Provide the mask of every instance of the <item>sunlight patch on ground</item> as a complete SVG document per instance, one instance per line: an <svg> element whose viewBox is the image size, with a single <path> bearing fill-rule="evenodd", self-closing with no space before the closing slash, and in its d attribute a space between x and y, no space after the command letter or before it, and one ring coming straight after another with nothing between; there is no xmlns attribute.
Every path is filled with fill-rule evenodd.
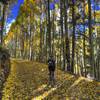
<svg viewBox="0 0 100 100"><path fill-rule="evenodd" d="M31 100L42 100L46 97L51 93L57 89L58 88L51 88L50 90L45 92L41 95L34 98Z"/></svg>
<svg viewBox="0 0 100 100"><path fill-rule="evenodd" d="M41 86L37 89L32 92L35 93L44 89L47 85L43 85Z"/></svg>
<svg viewBox="0 0 100 100"><path fill-rule="evenodd" d="M76 84L77 86L79 82L84 79L83 77L79 77L72 85L70 88L73 88Z"/></svg>

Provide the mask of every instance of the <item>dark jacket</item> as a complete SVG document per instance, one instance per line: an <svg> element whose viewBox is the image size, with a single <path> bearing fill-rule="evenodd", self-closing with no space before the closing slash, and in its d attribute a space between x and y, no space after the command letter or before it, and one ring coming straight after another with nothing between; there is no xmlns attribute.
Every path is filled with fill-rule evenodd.
<svg viewBox="0 0 100 100"><path fill-rule="evenodd" d="M49 71L55 71L55 60L53 59L48 59L48 67Z"/></svg>

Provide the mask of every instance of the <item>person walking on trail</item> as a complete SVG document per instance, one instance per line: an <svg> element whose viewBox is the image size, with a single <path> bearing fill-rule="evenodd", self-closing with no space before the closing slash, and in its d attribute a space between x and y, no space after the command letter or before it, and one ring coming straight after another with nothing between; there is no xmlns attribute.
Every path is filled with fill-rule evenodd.
<svg viewBox="0 0 100 100"><path fill-rule="evenodd" d="M48 64L49 76L49 85L52 85L52 87L55 83L55 79L54 75L55 71L55 61L53 57L54 56L50 56L50 58L48 60Z"/></svg>

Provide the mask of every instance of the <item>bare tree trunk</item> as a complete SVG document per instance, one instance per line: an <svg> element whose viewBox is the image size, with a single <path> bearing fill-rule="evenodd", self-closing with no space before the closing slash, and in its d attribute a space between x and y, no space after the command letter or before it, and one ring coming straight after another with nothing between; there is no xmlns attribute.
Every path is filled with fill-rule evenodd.
<svg viewBox="0 0 100 100"><path fill-rule="evenodd" d="M54 25L55 19L55 10L54 8L53 15L53 27L52 25L53 30L52 41L52 53L54 56L55 52L54 44L54 40L55 36L54 38L55 34L55 23Z"/></svg>
<svg viewBox="0 0 100 100"><path fill-rule="evenodd" d="M14 55L15 59L16 58L17 50L17 34L15 33L16 34L15 37L15 47L14 52L15 50Z"/></svg>
<svg viewBox="0 0 100 100"><path fill-rule="evenodd" d="M4 3L3 8L3 13L1 26L0 36L2 36L0 38L1 40L0 44L3 45L3 34L5 21L5 15L6 9L6 5Z"/></svg>
<svg viewBox="0 0 100 100"><path fill-rule="evenodd" d="M92 30L91 19L92 21L91 16L91 0L88 0L88 15L89 13L88 17L88 21L89 33L89 38L90 52L90 60L91 72L90 71L91 75L94 67L93 53L93 47L92 34Z"/></svg>
<svg viewBox="0 0 100 100"><path fill-rule="evenodd" d="M75 15L75 11L74 7L75 5L75 1L72 0L72 6L73 4L72 9L72 19L73 25L73 29L72 42L72 59L71 68L71 72L74 73L74 63L75 51L75 26L76 22Z"/></svg>
<svg viewBox="0 0 100 100"><path fill-rule="evenodd" d="M61 46L62 50L61 49L62 52L62 70L65 70L65 53L64 42L64 38L63 25L63 0L60 0L60 18L61 30L61 40L62 48Z"/></svg>
<svg viewBox="0 0 100 100"><path fill-rule="evenodd" d="M81 74L86 77L86 72L87 74L86 69L86 45L85 41L86 43L85 34L86 36L85 31L85 1L84 3L84 7L83 8L84 12L84 16L83 20L84 24L84 29L83 33L84 31L83 42L83 58L84 70L84 74Z"/></svg>
<svg viewBox="0 0 100 100"><path fill-rule="evenodd" d="M50 14L50 0L48 0L48 45L49 53L49 57L51 54L51 27Z"/></svg>
<svg viewBox="0 0 100 100"><path fill-rule="evenodd" d="M70 49L69 42L68 29L68 25L67 20L68 18L66 9L68 9L68 1L65 0L64 5L64 13L65 17L64 15L65 19L64 17L65 21L64 20L65 24L65 40L66 44L65 42L66 46L66 53L65 51L66 54L67 66L66 70L69 71L70 71Z"/></svg>
<svg viewBox="0 0 100 100"><path fill-rule="evenodd" d="M43 45L42 34L43 34L42 31L43 33L42 28L43 28L42 25L42 19L41 18L42 12L41 10L40 19L40 59L39 57L41 63L42 61L42 52L43 54L42 49ZM40 1L40 8L42 11L42 3Z"/></svg>

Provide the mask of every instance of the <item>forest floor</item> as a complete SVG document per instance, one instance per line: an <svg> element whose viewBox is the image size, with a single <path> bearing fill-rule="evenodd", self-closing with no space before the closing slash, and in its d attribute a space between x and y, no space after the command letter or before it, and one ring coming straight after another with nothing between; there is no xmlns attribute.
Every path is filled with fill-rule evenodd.
<svg viewBox="0 0 100 100"><path fill-rule="evenodd" d="M48 74L47 65L41 63L35 62L26 61L20 60L12 60L11 63L11 71L9 76L5 84L4 83L3 95L2 100L100 100L100 82L93 81L85 78L83 77L77 77L73 75L67 73L57 69L56 72L56 84L54 87L50 87L47 85L48 81Z"/></svg>

